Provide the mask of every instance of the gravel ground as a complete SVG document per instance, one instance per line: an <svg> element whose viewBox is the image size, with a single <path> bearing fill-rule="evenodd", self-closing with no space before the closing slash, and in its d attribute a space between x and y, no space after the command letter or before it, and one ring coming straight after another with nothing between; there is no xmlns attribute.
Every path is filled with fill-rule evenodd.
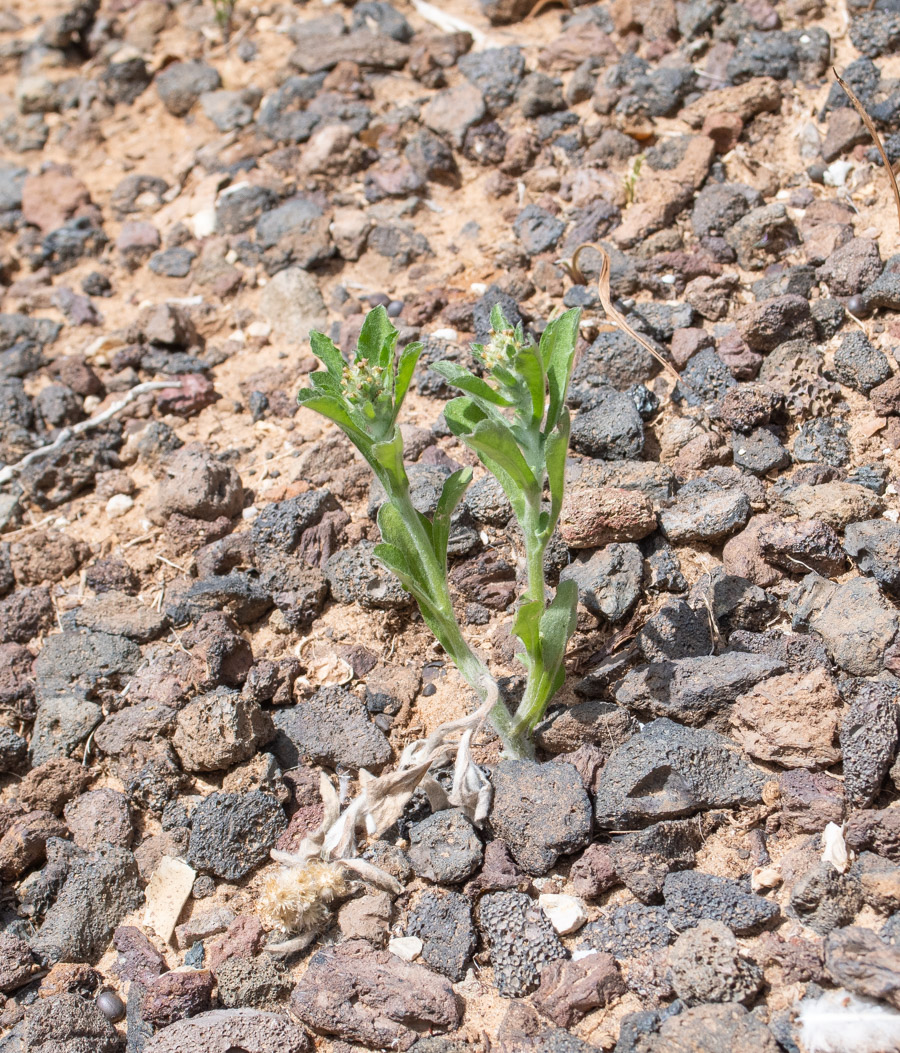
<svg viewBox="0 0 900 1053"><path fill-rule="evenodd" d="M850 1051L829 1014L849 1005L883 1028L871 1041L858 1021L852 1039L864 1053L900 1051L900 503L900 227L878 152L830 70L839 69L880 129L891 161L900 160L900 14L894 2L614 0L596 4L493 0L236 3L226 28L202 0L7 0L0 20L0 1053L297 1053L362 1049L678 1053ZM422 791L366 857L396 878L398 893L335 877L312 943L285 958L264 949L280 936L262 905L276 869L269 852L294 850L323 820L320 773L351 794L359 771L389 772L407 743L469 711L473 700L395 580L373 557L380 492L341 433L294 402L312 368L311 328L352 349L367 309L384 304L406 342L426 344L403 424L415 502L429 512L449 472L471 463L476 474L451 530L451 581L464 630L514 700L524 685L510 632L523 559L506 498L442 422L448 386L427 364L446 357L466 365L496 303L535 336L564 305L584 310L574 378L568 500L547 559L552 580L575 580L581 600L563 688L537 732L537 762L504 760L489 734L474 749L495 790L491 814L480 828L456 808L433 812ZM607 248L616 306L675 369L671 372L603 317L595 250L579 253L580 285L566 263L588 242Z"/></svg>

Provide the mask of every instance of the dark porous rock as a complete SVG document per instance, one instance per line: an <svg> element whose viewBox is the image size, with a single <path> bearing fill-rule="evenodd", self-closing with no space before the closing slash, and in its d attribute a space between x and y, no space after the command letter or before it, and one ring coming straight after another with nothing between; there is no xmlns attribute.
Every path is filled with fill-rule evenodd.
<svg viewBox="0 0 900 1053"><path fill-rule="evenodd" d="M494 800L490 820L493 833L507 844L515 859L530 874L544 874L555 864L559 856L577 851L589 842L591 827L590 803L578 773L571 765L558 762L540 763L518 760L503 760L493 768Z"/></svg>
<svg viewBox="0 0 900 1053"><path fill-rule="evenodd" d="M890 683L851 679L841 683L841 693L850 706L844 717L840 731L840 740L843 757L844 787L848 806L852 808L866 808L873 802L895 757L898 739L898 692Z"/></svg>
<svg viewBox="0 0 900 1053"><path fill-rule="evenodd" d="M215 979L209 971L176 971L164 973L148 985L142 1005L142 1015L145 1020L157 1027L164 1027L178 1020L200 1014L210 1009Z"/></svg>
<svg viewBox="0 0 900 1053"><path fill-rule="evenodd" d="M791 455L769 428L759 428L746 435L733 436L732 445L733 458L735 466L762 476L789 466L791 462Z"/></svg>
<svg viewBox="0 0 900 1053"><path fill-rule="evenodd" d="M489 113L495 116L512 103L517 88L524 74L525 62L520 47L508 46L497 48L489 48L461 56L457 64L459 69L467 79L479 89L483 96L485 105Z"/></svg>
<svg viewBox="0 0 900 1053"><path fill-rule="evenodd" d="M26 763L28 751L28 742L11 728L0 728L0 773L7 774L19 774Z"/></svg>
<svg viewBox="0 0 900 1053"><path fill-rule="evenodd" d="M830 862L823 861L814 866L795 881L790 891L789 904L786 911L789 916L797 918L819 935L826 935L834 929L851 923L863 904L862 891L858 873L854 868L843 875Z"/></svg>
<svg viewBox="0 0 900 1053"><path fill-rule="evenodd" d="M573 371L570 393L573 402L589 408L597 394L610 386L621 391L627 390L632 385L646 381L659 371L659 365L650 353L620 330L601 332L594 341L578 358Z"/></svg>
<svg viewBox="0 0 900 1053"><path fill-rule="evenodd" d="M535 742L545 751L556 754L577 750L584 743L610 748L622 743L638 730L638 723L621 707L600 700L590 699L580 704L554 709L535 729Z"/></svg>
<svg viewBox="0 0 900 1053"><path fill-rule="evenodd" d="M214 91L220 87L221 79L217 71L212 67L200 61L174 62L157 75L156 80L157 91L166 109L176 117L185 116L204 92Z"/></svg>
<svg viewBox="0 0 900 1053"><path fill-rule="evenodd" d="M825 942L825 961L826 969L834 983L864 997L882 1000L896 1008L900 1008L900 948L891 945L869 929L853 926L832 931Z"/></svg>
<svg viewBox="0 0 900 1053"><path fill-rule="evenodd" d="M883 352L872 345L863 333L855 330L845 336L834 356L834 375L839 382L867 394L874 388L889 380L892 374L887 358Z"/></svg>
<svg viewBox="0 0 900 1053"><path fill-rule="evenodd" d="M89 855L73 859L65 883L54 904L46 913L41 928L31 941L32 950L41 959L54 963L59 961L96 963L105 951L116 928L126 915L138 907L143 899L135 857L129 851L106 844Z"/></svg>
<svg viewBox="0 0 900 1053"><path fill-rule="evenodd" d="M28 944L19 936L8 930L0 934L0 992L9 993L29 982L38 970Z"/></svg>
<svg viewBox="0 0 900 1053"><path fill-rule="evenodd" d="M747 270L759 270L798 242L797 232L788 216L784 203L774 202L754 208L724 232L724 238L735 252L740 266Z"/></svg>
<svg viewBox="0 0 900 1053"><path fill-rule="evenodd" d="M551 249L559 240L565 229L565 224L559 219L535 204L531 204L520 212L514 223L514 230L528 256L534 256Z"/></svg>
<svg viewBox="0 0 900 1053"><path fill-rule="evenodd" d="M648 711L659 717L671 717L688 724L701 724L730 706L738 696L750 690L760 682L785 671L785 666L777 660L766 656L734 652L727 654L684 658L674 662L661 662L629 672L617 688L615 696L618 703L628 709Z"/></svg>
<svg viewBox="0 0 900 1053"><path fill-rule="evenodd" d="M287 1016L248 1008L214 1010L172 1024L146 1039L142 1053L184 1053L189 1050L193 1053L229 1053L237 1049L250 1053L309 1053L311 1042L304 1029Z"/></svg>
<svg viewBox="0 0 900 1053"><path fill-rule="evenodd" d="M225 1008L240 1008L246 1006L264 1010L277 1011L290 994L292 983L288 969L271 955L265 954L253 957L233 957L218 968L216 973L217 999Z"/></svg>
<svg viewBox="0 0 900 1053"><path fill-rule="evenodd" d="M610 846L610 857L617 876L639 901L647 904L662 902L664 881L669 873L694 866L696 851L702 846L705 827L701 820L669 820L654 824L645 830L619 836Z"/></svg>
<svg viewBox="0 0 900 1053"><path fill-rule="evenodd" d="M375 1049L389 1048L408 1050L423 1028L452 1029L460 1024L461 1010L448 980L419 965L407 963L387 952L375 950L365 941L354 940L320 950L312 956L307 969L291 997L291 1012L317 1034L331 1035Z"/></svg>
<svg viewBox="0 0 900 1053"><path fill-rule="evenodd" d="M641 731L611 753L603 772L603 779L595 800L595 817L600 828L615 829L688 816L703 810L759 802L765 777L747 765L731 741L712 730L686 728L662 717L643 727Z"/></svg>
<svg viewBox="0 0 900 1053"><path fill-rule="evenodd" d="M422 960L430 967L455 982L463 979L476 946L476 931L468 898L460 893L443 889L426 889L416 900L409 914L406 929L407 935L419 937L423 941Z"/></svg>
<svg viewBox="0 0 900 1053"><path fill-rule="evenodd" d="M784 399L780 393L762 384L747 384L730 389L718 402L713 409L713 416L721 420L735 431L750 433L753 429L771 423L783 406Z"/></svg>
<svg viewBox="0 0 900 1053"><path fill-rule="evenodd" d="M666 603L647 619L636 638L639 648L648 662L655 663L710 655L713 649L709 613L703 605L698 609L678 597Z"/></svg>
<svg viewBox="0 0 900 1053"><path fill-rule="evenodd" d="M55 619L55 609L50 597L50 591L46 586L30 589L18 589L0 602L0 643L11 643L26 644L50 628Z"/></svg>
<svg viewBox="0 0 900 1053"><path fill-rule="evenodd" d="M102 719L102 709L100 705L85 698L79 692L65 692L46 696L39 701L31 738L30 753L32 764L39 765L55 757L70 756L78 750Z"/></svg>
<svg viewBox="0 0 900 1053"><path fill-rule="evenodd" d="M471 876L481 864L483 857L483 846L472 823L464 813L456 809L444 809L417 823L410 826L408 854L414 871L418 876L440 884L459 884Z"/></svg>
<svg viewBox="0 0 900 1053"><path fill-rule="evenodd" d="M518 892L489 892L480 899L477 909L477 923L487 945L494 974L494 982L500 995L504 997L522 997L538 987L543 967L549 962L567 957L567 953L549 921L536 903L526 894Z"/></svg>
<svg viewBox="0 0 900 1053"><path fill-rule="evenodd" d="M26 712L32 707L34 689L34 680L32 672L34 657L26 647L17 643L1 643L0 648L0 706L18 712Z"/></svg>
<svg viewBox="0 0 900 1053"><path fill-rule="evenodd" d="M72 627L90 632L99 632L125 637L139 644L148 643L159 638L168 629L168 619L166 615L141 602L135 597L109 589L97 597L85 600L81 606L61 616L61 622L64 628Z"/></svg>
<svg viewBox="0 0 900 1053"><path fill-rule="evenodd" d="M350 768L379 769L391 759L392 750L385 736L370 720L364 703L341 687L321 687L312 697L290 707L279 710L273 717L277 735L272 748L285 770L294 767L300 758L332 767L343 765Z"/></svg>
<svg viewBox="0 0 900 1053"><path fill-rule="evenodd" d="M223 612L242 625L252 623L262 617L272 608L274 600L270 589L263 587L255 575L236 571L235 572L198 579L175 579L167 593L165 613L174 626L182 626L189 622L198 620L206 614Z"/></svg>
<svg viewBox="0 0 900 1053"><path fill-rule="evenodd" d="M325 564L324 571L333 596L340 603L357 603L365 609L388 610L409 607L411 600L409 594L405 592L396 576L382 566L374 557L374 545L369 542L361 542L356 546L336 552Z"/></svg>
<svg viewBox="0 0 900 1053"><path fill-rule="evenodd" d="M183 768L191 772L224 770L248 760L255 755L258 749L272 738L274 731L270 718L253 702L227 687L219 687L214 692L199 697L179 712L173 742Z"/></svg>
<svg viewBox="0 0 900 1053"><path fill-rule="evenodd" d="M286 827L287 823L281 806L275 797L258 790L243 794L214 792L202 800L192 814L191 832L187 858L192 866L229 881L235 881L244 877L268 858L269 851Z"/></svg>
<svg viewBox="0 0 900 1053"><path fill-rule="evenodd" d="M562 1029L578 1023L592 1009L608 1005L625 992L625 985L612 955L597 952L576 960L558 960L548 963L541 972L540 988L532 995L532 1001L541 1013Z"/></svg>
<svg viewBox="0 0 900 1053"><path fill-rule="evenodd" d="M848 524L844 533L844 549L855 560L860 571L873 577L884 590L893 596L900 596L900 526L885 519L872 519Z"/></svg>
<svg viewBox="0 0 900 1053"><path fill-rule="evenodd" d="M846 560L839 537L831 527L819 520L784 521L771 516L761 525L758 535L762 555L768 562L788 572L801 573L805 570L812 570L825 576L837 575L845 568Z"/></svg>
<svg viewBox="0 0 900 1053"><path fill-rule="evenodd" d="M753 1049L755 1053L778 1053L782 1048L770 1029L755 1015L747 1011L742 1005L729 1001L724 1004L699 1005L667 1018L660 1027L657 1041L648 1049L654 1053L721 1053L741 1049Z"/></svg>
<svg viewBox="0 0 900 1053"><path fill-rule="evenodd" d="M104 633L87 633L65 632L47 638L35 663L35 670L39 692L43 694L62 693L75 689L94 690L101 688L123 688L129 676L136 671L142 659L140 648L126 638Z"/></svg>
<svg viewBox="0 0 900 1053"><path fill-rule="evenodd" d="M719 921L701 920L696 926L679 936L670 952L670 971L674 988L679 998L688 1005L695 1004L733 1002L751 1003L763 984L762 970L754 961L741 955L734 935L728 926Z"/></svg>
<svg viewBox="0 0 900 1053"><path fill-rule="evenodd" d="M756 191L742 184L723 184L710 182L697 194L691 215L691 224L694 232L699 239L710 235L721 236L746 214L750 209L762 203L761 195Z"/></svg>
<svg viewBox="0 0 900 1053"><path fill-rule="evenodd" d="M560 581L574 580L578 586L580 604L597 617L603 620L615 623L627 616L634 607L640 596L643 568L641 553L637 545L613 543L599 550L588 558L582 556L564 568L560 576Z"/></svg>
<svg viewBox="0 0 900 1053"><path fill-rule="evenodd" d="M743 309L738 317L738 329L750 349L762 352L774 350L780 344L792 339L816 340L816 331L810 312L809 302L805 297L797 295L775 296Z"/></svg>
<svg viewBox="0 0 900 1053"><path fill-rule="evenodd" d="M750 517L751 505L745 493L737 488L723 488L719 486L707 486L705 480L697 479L698 486L686 485L679 492L671 506L659 512L660 529L669 541L675 544L722 541L745 525Z"/></svg>
<svg viewBox="0 0 900 1053"><path fill-rule="evenodd" d="M610 954L618 961L636 958L641 959L655 951L665 949L675 937L675 931L671 927L665 907L639 904L629 904L615 907L582 930L583 942L578 946L580 951L590 949Z"/></svg>
<svg viewBox="0 0 900 1053"><path fill-rule="evenodd" d="M826 283L833 296L853 296L861 293L872 285L882 273L882 263L877 242L867 238L855 237L835 249L816 272L816 278Z"/></svg>
<svg viewBox="0 0 900 1053"><path fill-rule="evenodd" d="M97 1005L75 993L63 991L47 998L38 998L27 1008L22 1035L22 1046L10 1048L11 1053L49 1053L120 1053L121 1043L119 1034Z"/></svg>
<svg viewBox="0 0 900 1053"><path fill-rule="evenodd" d="M848 818L845 830L845 840L849 847L856 851L868 849L895 862L900 862L900 811L892 807L880 810L861 810L851 813Z"/></svg>
<svg viewBox="0 0 900 1053"><path fill-rule="evenodd" d="M665 905L675 929L685 930L693 927L705 919L722 922L734 933L741 936L750 935L769 925L780 916L778 904L747 891L738 882L696 871L686 871L667 875L663 890Z"/></svg>
<svg viewBox="0 0 900 1053"><path fill-rule="evenodd" d="M632 398L627 392L620 392L611 389L596 389L592 396L590 407L577 415L572 424L572 448L588 456L611 461L634 459L640 457L644 444L644 433L643 422Z"/></svg>

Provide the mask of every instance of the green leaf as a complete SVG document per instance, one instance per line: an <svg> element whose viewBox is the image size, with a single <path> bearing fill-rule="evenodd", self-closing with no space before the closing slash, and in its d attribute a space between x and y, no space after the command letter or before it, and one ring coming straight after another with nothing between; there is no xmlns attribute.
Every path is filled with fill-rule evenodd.
<svg viewBox="0 0 900 1053"><path fill-rule="evenodd" d="M533 422L540 424L544 414L545 398L545 375L541 357L536 347L526 347L517 355L516 366L528 393L528 404L527 408L523 406L523 414L526 418L530 417Z"/></svg>
<svg viewBox="0 0 900 1053"><path fill-rule="evenodd" d="M542 335L540 343L540 352L547 376L550 396L548 411L544 431L548 432L555 427L565 403L573 367L580 322L580 309L574 308L548 324Z"/></svg>
<svg viewBox="0 0 900 1053"><path fill-rule="evenodd" d="M372 455L379 465L383 467L395 482L398 487L402 487L408 483L404 465L404 450L402 436L399 429L395 429L391 438L385 441L377 443L372 446Z"/></svg>
<svg viewBox="0 0 900 1053"><path fill-rule="evenodd" d="M416 365L423 350L423 345L419 342L415 342L406 346L400 356L399 363L397 367L394 396L394 408L393 419L395 423L402 404L410 386Z"/></svg>
<svg viewBox="0 0 900 1053"><path fill-rule="evenodd" d="M498 301L492 308L490 314L490 321L491 327L494 332L499 332L513 328L505 316L501 305Z"/></svg>
<svg viewBox="0 0 900 1053"><path fill-rule="evenodd" d="M471 467L465 467L453 473L445 480L432 521L432 543L436 557L443 565L446 573L447 548L452 516L472 479L473 473Z"/></svg>
<svg viewBox="0 0 900 1053"><path fill-rule="evenodd" d="M331 373L324 371L317 371L309 374L309 379L314 388L319 391L342 399L342 391L340 383Z"/></svg>
<svg viewBox="0 0 900 1053"><path fill-rule="evenodd" d="M322 361L330 375L339 383L346 363L341 353L330 338L318 331L311 331L310 336L311 347L315 356Z"/></svg>
<svg viewBox="0 0 900 1053"><path fill-rule="evenodd" d="M388 498L380 507L377 514L377 522L384 541L401 552L408 570L409 579L418 591L429 597L431 592L428 574L415 539L412 535L399 508ZM419 518L426 525L430 537L431 525L425 517Z"/></svg>
<svg viewBox="0 0 900 1053"><path fill-rule="evenodd" d="M570 434L570 417L567 409L563 408L559 416L557 425L547 437L545 445L545 462L551 498L551 507L548 521L545 527L550 533L554 529L561 510L564 494L566 460Z"/></svg>
<svg viewBox="0 0 900 1053"><path fill-rule="evenodd" d="M535 655L539 649L540 639L540 622L544 604L539 599L522 604L517 610L512 628L513 634L519 638L523 644L529 657Z"/></svg>
<svg viewBox="0 0 900 1053"><path fill-rule="evenodd" d="M384 307L380 305L368 313L363 323L358 342L356 360L364 359L388 369L393 365L393 358L398 332L391 322Z"/></svg>
<svg viewBox="0 0 900 1053"><path fill-rule="evenodd" d="M367 460L371 462L372 450L372 441L351 416L343 400L334 396L312 389L303 389L298 394L298 402L302 407L314 410L337 424L348 436Z"/></svg>
<svg viewBox="0 0 900 1053"><path fill-rule="evenodd" d="M542 615L540 621L540 634L542 658L545 672L555 679L558 670L564 674L563 666L567 644L575 629L577 618L578 588L574 581L568 580L560 583L552 602Z"/></svg>
<svg viewBox="0 0 900 1053"><path fill-rule="evenodd" d="M432 370L445 378L453 385L476 399L497 407L507 407L513 405L494 389L484 380L476 376L469 371L455 363L445 360L431 364Z"/></svg>
<svg viewBox="0 0 900 1053"><path fill-rule="evenodd" d="M462 397L450 401L445 407L444 414L451 432L461 439L481 457L499 467L522 493L535 490L538 485L506 421L499 417L488 416L471 398Z"/></svg>

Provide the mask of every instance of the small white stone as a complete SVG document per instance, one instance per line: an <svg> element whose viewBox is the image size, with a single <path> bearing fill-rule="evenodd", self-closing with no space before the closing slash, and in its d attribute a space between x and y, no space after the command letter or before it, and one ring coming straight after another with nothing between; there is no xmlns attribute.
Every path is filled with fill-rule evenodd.
<svg viewBox="0 0 900 1053"><path fill-rule="evenodd" d="M259 513L259 509L254 506L250 506L242 511L242 519L245 521L253 521Z"/></svg>
<svg viewBox="0 0 900 1053"><path fill-rule="evenodd" d="M252 338L264 338L269 336L271 332L271 325L263 321L253 321L247 328L248 335Z"/></svg>
<svg viewBox="0 0 900 1053"><path fill-rule="evenodd" d="M826 168L823 178L824 185L835 187L841 187L845 185L848 176L851 170L855 167L853 162L839 160L834 162Z"/></svg>
<svg viewBox="0 0 900 1053"><path fill-rule="evenodd" d="M585 905L580 898L569 895L544 893L539 896L538 903L558 934L563 935L571 933L583 926L587 920L587 913Z"/></svg>
<svg viewBox="0 0 900 1053"><path fill-rule="evenodd" d="M458 338L457 330L450 328L442 328L434 331L431 335L435 338L455 342Z"/></svg>
<svg viewBox="0 0 900 1053"><path fill-rule="evenodd" d="M188 225L192 232L195 238L200 239L211 236L215 232L216 226L216 213L214 207L208 207L200 210L188 219Z"/></svg>
<svg viewBox="0 0 900 1053"><path fill-rule="evenodd" d="M389 940L388 945L388 951L405 961L410 962L419 957L422 952L424 946L423 942L420 938L413 936L408 936L404 937L396 937Z"/></svg>
<svg viewBox="0 0 900 1053"><path fill-rule="evenodd" d="M844 873L850 868L850 858L843 834L843 827L832 822L828 822L822 835L823 849L822 858L823 862L830 862L839 873Z"/></svg>
<svg viewBox="0 0 900 1053"><path fill-rule="evenodd" d="M146 888L146 907L144 917L144 923L155 932L166 944L170 941L181 912L190 895L197 872L183 861L173 857L163 855Z"/></svg>
<svg viewBox="0 0 900 1053"><path fill-rule="evenodd" d="M109 518L116 518L125 514L134 507L134 500L129 496L125 494L115 494L109 498L105 507L106 513Z"/></svg>

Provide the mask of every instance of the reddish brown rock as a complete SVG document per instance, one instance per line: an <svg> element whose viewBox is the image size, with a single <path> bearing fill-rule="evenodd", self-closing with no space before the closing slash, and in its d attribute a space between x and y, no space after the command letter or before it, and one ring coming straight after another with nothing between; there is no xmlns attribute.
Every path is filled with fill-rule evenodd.
<svg viewBox="0 0 900 1053"><path fill-rule="evenodd" d="M612 859L612 853L609 846L596 843L589 846L571 867L570 876L575 892L586 899L594 899L620 884Z"/></svg>
<svg viewBox="0 0 900 1053"><path fill-rule="evenodd" d="M809 768L828 767L840 760L841 752L836 743L842 709L840 696L829 674L820 668L806 674L788 673L768 679L736 700L731 718L734 737L753 758L791 768Z"/></svg>
<svg viewBox="0 0 900 1053"><path fill-rule="evenodd" d="M652 504L647 496L640 491L608 487L580 487L576 485L566 494L559 522L559 532L568 546L575 549L596 548L618 541L634 541L646 537L656 529L657 523Z"/></svg>
<svg viewBox="0 0 900 1053"><path fill-rule="evenodd" d="M205 1012L211 1007L212 993L215 982L211 972L199 971L168 972L160 976L148 986L141 1008L143 1019L157 1027L164 1027L178 1020Z"/></svg>
<svg viewBox="0 0 900 1053"><path fill-rule="evenodd" d="M217 940L211 944L208 950L208 966L213 974L226 961L234 957L249 958L261 952L265 939L265 932L256 916L244 914L237 917L228 927L225 933Z"/></svg>
<svg viewBox="0 0 900 1053"><path fill-rule="evenodd" d="M0 878L6 881L11 881L20 877L31 867L45 858L46 842L49 837L64 837L66 833L65 825L51 813L46 811L32 811L15 820L0 840Z"/></svg>
<svg viewBox="0 0 900 1053"><path fill-rule="evenodd" d="M612 954L598 952L576 960L557 960L547 963L542 970L540 987L532 996L532 1001L541 1013L560 1027L570 1027L578 1022L592 1009L608 1005L625 992L625 985Z"/></svg>
<svg viewBox="0 0 900 1053"><path fill-rule="evenodd" d="M61 816L64 805L84 790L90 781L90 772L72 759L61 757L52 759L33 769L23 778L18 787L18 800L24 807L36 810L42 809Z"/></svg>
<svg viewBox="0 0 900 1053"><path fill-rule="evenodd" d="M74 216L94 214L88 189L73 173L72 168L66 165L46 164L41 171L27 176L22 187L22 211L27 222L39 228L45 234L58 228L68 219Z"/></svg>
<svg viewBox="0 0 900 1053"><path fill-rule="evenodd" d="M710 113L704 120L701 133L708 136L714 141L717 154L726 154L737 145L743 130L744 123L739 114L731 112Z"/></svg>
<svg viewBox="0 0 900 1053"><path fill-rule="evenodd" d="M333 1035L374 1048L409 1049L426 1027L445 1030L457 1027L461 1018L461 1009L448 979L418 965L405 962L388 952L375 950L365 941L355 940L323 949L314 954L291 999L291 1011L305 1024L319 1034Z"/></svg>

